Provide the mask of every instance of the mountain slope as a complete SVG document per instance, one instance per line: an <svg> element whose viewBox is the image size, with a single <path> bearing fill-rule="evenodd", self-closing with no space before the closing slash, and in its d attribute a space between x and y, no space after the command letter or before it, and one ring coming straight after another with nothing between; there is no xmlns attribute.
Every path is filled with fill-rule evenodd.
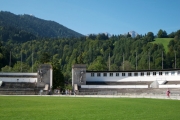
<svg viewBox="0 0 180 120"><path fill-rule="evenodd" d="M0 14L0 26L9 26L29 32L37 36L44 37L55 37L64 38L75 37L79 37L83 36L83 35L72 30L58 23L53 21L49 21L37 18L31 15L26 15L28 14L22 15L16 15L12 13L8 12L1 11Z"/></svg>
<svg viewBox="0 0 180 120"><path fill-rule="evenodd" d="M37 37L33 34L30 33L23 30L18 29L14 27L2 26L0 26L0 40L4 41L5 42L9 41L10 40L14 41L15 42L25 42L31 40L37 39Z"/></svg>

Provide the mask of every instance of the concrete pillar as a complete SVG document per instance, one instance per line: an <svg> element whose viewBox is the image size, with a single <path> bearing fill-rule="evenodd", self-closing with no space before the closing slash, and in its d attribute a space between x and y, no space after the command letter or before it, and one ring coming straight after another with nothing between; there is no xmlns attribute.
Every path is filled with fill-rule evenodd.
<svg viewBox="0 0 180 120"><path fill-rule="evenodd" d="M72 66L72 86L74 91L74 86L75 88L74 84L77 84L78 88L79 87L82 85L86 85L86 65L84 64L76 64Z"/></svg>

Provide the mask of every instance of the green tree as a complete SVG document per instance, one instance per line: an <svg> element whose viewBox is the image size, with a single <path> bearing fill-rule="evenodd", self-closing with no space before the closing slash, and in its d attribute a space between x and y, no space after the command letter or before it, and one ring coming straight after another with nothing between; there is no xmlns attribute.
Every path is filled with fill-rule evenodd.
<svg viewBox="0 0 180 120"><path fill-rule="evenodd" d="M160 38L164 38L168 37L167 34L167 33L164 29L164 32L161 28L158 32L157 37Z"/></svg>
<svg viewBox="0 0 180 120"><path fill-rule="evenodd" d="M73 90L72 89L72 85L71 84L67 84L65 87L65 89Z"/></svg>
<svg viewBox="0 0 180 120"><path fill-rule="evenodd" d="M175 35L174 39L176 40L180 40L180 30L178 30Z"/></svg>
<svg viewBox="0 0 180 120"><path fill-rule="evenodd" d="M163 38L167 38L168 36L166 31L164 29L163 34Z"/></svg>
<svg viewBox="0 0 180 120"><path fill-rule="evenodd" d="M153 41L154 40L154 36L153 32L148 32L146 36L146 40L149 42Z"/></svg>
<svg viewBox="0 0 180 120"><path fill-rule="evenodd" d="M4 72L12 72L12 67L6 65L5 67L1 68L1 71Z"/></svg>
<svg viewBox="0 0 180 120"><path fill-rule="evenodd" d="M124 61L124 64L123 61L120 67L120 70L134 70L135 67L128 61Z"/></svg>
<svg viewBox="0 0 180 120"><path fill-rule="evenodd" d="M128 31L127 38L130 37L132 36L130 35Z"/></svg>
<svg viewBox="0 0 180 120"><path fill-rule="evenodd" d="M42 55L40 56L40 60L39 60L41 64L42 62L42 64L50 62L50 55L46 52L42 53Z"/></svg>
<svg viewBox="0 0 180 120"><path fill-rule="evenodd" d="M92 62L94 63L90 64L90 67L89 65L88 70L100 71L107 70L107 65L103 58L101 57L103 56L99 56Z"/></svg>
<svg viewBox="0 0 180 120"><path fill-rule="evenodd" d="M168 37L169 38L174 38L175 36L175 32L173 32L169 34Z"/></svg>
<svg viewBox="0 0 180 120"><path fill-rule="evenodd" d="M53 69L53 87L52 85L53 89L59 88L64 89L64 82L65 84L64 80L64 76L61 70L61 67L59 63L52 63Z"/></svg>
<svg viewBox="0 0 180 120"><path fill-rule="evenodd" d="M119 69L119 67L115 64L113 64L110 66L110 70L113 71L118 71Z"/></svg>
<svg viewBox="0 0 180 120"><path fill-rule="evenodd" d="M157 37L159 38L163 38L163 30L161 28L158 32Z"/></svg>
<svg viewBox="0 0 180 120"><path fill-rule="evenodd" d="M16 61L18 62L14 64L16 65L13 66L13 72L29 72L30 66L27 64L20 61Z"/></svg>
<svg viewBox="0 0 180 120"><path fill-rule="evenodd" d="M83 64L84 63L83 60L83 53L81 52L77 59L78 64Z"/></svg>

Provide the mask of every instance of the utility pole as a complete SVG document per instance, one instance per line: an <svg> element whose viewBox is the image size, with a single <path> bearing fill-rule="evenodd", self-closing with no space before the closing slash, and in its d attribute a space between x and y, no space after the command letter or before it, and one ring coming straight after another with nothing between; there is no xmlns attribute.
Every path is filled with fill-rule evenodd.
<svg viewBox="0 0 180 120"><path fill-rule="evenodd" d="M32 53L32 73L33 71L33 51Z"/></svg>
<svg viewBox="0 0 180 120"><path fill-rule="evenodd" d="M136 53L136 71L137 69L137 51Z"/></svg>
<svg viewBox="0 0 180 120"><path fill-rule="evenodd" d="M162 70L163 68L163 50L162 52Z"/></svg>
<svg viewBox="0 0 180 120"><path fill-rule="evenodd" d="M21 51L21 73L22 71L22 49Z"/></svg>
<svg viewBox="0 0 180 120"><path fill-rule="evenodd" d="M175 52L175 70L176 68L176 50Z"/></svg>
<svg viewBox="0 0 180 120"><path fill-rule="evenodd" d="M10 52L10 57L9 66L9 70L11 70L11 50Z"/></svg>
<svg viewBox="0 0 180 120"><path fill-rule="evenodd" d="M124 70L124 52L123 54L123 72Z"/></svg>
<svg viewBox="0 0 180 120"><path fill-rule="evenodd" d="M110 52L109 54L109 72L110 70Z"/></svg>
<svg viewBox="0 0 180 120"><path fill-rule="evenodd" d="M31 44L32 56L32 74L33 72L33 44L31 40Z"/></svg>
<svg viewBox="0 0 180 120"><path fill-rule="evenodd" d="M149 53L149 71L150 69L150 51Z"/></svg>

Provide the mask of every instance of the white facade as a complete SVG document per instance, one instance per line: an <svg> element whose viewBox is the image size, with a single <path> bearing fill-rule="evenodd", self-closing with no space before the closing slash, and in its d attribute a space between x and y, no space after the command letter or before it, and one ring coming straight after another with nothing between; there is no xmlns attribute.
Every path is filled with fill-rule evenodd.
<svg viewBox="0 0 180 120"><path fill-rule="evenodd" d="M37 76L37 73L16 73L4 72L0 72L0 76L3 75L7 75L14 76L12 75L18 76L29 75L33 76Z"/></svg>
<svg viewBox="0 0 180 120"><path fill-rule="evenodd" d="M4 73L0 73L0 81L7 82L31 82L32 83L37 82L37 73L8 73L2 72Z"/></svg>
<svg viewBox="0 0 180 120"><path fill-rule="evenodd" d="M104 71L106 72L100 71L88 72L87 70L86 74L86 81L89 82L128 82L133 81L131 82L142 81L156 81L154 80L161 81L180 81L180 70L171 70L167 71L136 71L131 72L125 71L118 72Z"/></svg>
<svg viewBox="0 0 180 120"><path fill-rule="evenodd" d="M180 88L180 69L172 69L154 70L144 70L124 71L87 71L86 69L86 65L81 64L77 64L72 66L72 86L76 85L77 86L81 88ZM169 81L171 83L167 84L165 84ZM121 84L120 82L127 82ZM103 83L103 82L107 82L108 83ZM83 73L85 74L80 74ZM117 81L117 85L116 83ZM131 83L132 81L132 85Z"/></svg>

